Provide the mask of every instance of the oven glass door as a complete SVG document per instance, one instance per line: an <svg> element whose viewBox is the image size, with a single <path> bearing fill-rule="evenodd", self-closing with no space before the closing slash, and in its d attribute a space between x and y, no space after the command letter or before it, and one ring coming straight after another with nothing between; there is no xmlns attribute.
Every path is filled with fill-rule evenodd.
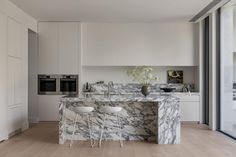
<svg viewBox="0 0 236 157"><path fill-rule="evenodd" d="M63 92L76 93L77 91L77 79L75 78L61 78L60 81L60 91Z"/></svg>
<svg viewBox="0 0 236 157"><path fill-rule="evenodd" d="M40 81L39 88L39 92L42 93L53 92L57 92L56 85L56 78L42 78L38 81Z"/></svg>

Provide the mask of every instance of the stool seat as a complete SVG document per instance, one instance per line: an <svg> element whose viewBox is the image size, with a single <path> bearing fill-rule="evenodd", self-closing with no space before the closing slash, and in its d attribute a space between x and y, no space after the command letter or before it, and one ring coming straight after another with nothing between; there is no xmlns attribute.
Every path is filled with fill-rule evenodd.
<svg viewBox="0 0 236 157"><path fill-rule="evenodd" d="M78 107L74 107L73 111L74 109L74 112L82 114L84 113L85 114L89 113L93 111L94 111L94 107L87 107L82 106Z"/></svg>
<svg viewBox="0 0 236 157"><path fill-rule="evenodd" d="M106 114L113 113L117 113L121 111L122 109L122 107L117 107L107 106L103 106L102 108L101 106L101 111L104 113L108 113Z"/></svg>

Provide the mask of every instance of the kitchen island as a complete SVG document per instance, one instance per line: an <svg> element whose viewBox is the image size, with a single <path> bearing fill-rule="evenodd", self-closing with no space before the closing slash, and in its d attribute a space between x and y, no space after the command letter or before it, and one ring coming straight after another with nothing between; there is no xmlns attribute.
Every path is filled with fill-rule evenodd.
<svg viewBox="0 0 236 157"><path fill-rule="evenodd" d="M59 108L60 119L59 126L59 143L62 144L67 140L70 140L72 136L73 124L63 116L66 112L67 116L65 117L75 117L75 113L73 111L73 107L80 106L91 106L95 108L94 113L92 117L93 127L93 137L98 140L101 127L103 123L103 115L100 111L101 106L107 105L110 106L121 106L123 109L120 114L121 123L122 129L122 136L123 140L137 140L154 141L158 144L176 144L180 143L180 106L179 99L173 96L168 94L164 95L156 94L152 94L146 97L139 94L135 94L131 95L113 95L109 98L102 95L93 95L89 98L74 96L68 96L61 98ZM79 122L77 123L76 128L74 139L77 140L87 140L89 137L89 133L84 130L86 123L86 121L79 117ZM118 134L105 133L104 136L109 139L116 140L120 139ZM114 125L114 117L110 116L108 120L110 126Z"/></svg>

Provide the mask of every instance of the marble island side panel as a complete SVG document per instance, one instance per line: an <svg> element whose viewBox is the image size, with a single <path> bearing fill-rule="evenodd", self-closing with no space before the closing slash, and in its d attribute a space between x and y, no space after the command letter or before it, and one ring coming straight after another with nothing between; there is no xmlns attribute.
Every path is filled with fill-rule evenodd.
<svg viewBox="0 0 236 157"><path fill-rule="evenodd" d="M96 109L92 116L93 126L93 138L98 140L101 127L103 123L103 115L100 111L101 106L121 106L123 109L120 114L121 123L122 129L122 136L123 140L136 140L155 141L159 144L178 144L180 141L180 112L179 99L172 96L163 96L151 95L147 97L140 96L113 96L109 98L102 96L96 96L96 95L89 99L74 97L67 97L61 98L59 109L60 116L59 129L59 143L62 144L67 140L70 140L72 137L73 124L71 120L75 117L75 113L73 112L73 108L77 106L92 106ZM86 121L81 117L79 117L79 121L76 125L75 140L86 140L89 138L89 134L86 129ZM108 139L117 140L119 139L119 135L115 133L106 133L104 136ZM114 126L115 124L114 116L109 116L108 121L109 126Z"/></svg>

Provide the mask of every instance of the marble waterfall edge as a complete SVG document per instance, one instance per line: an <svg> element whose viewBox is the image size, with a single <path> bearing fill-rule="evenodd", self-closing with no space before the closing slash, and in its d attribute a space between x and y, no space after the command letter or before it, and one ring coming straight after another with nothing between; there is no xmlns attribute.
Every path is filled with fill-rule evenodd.
<svg viewBox="0 0 236 157"><path fill-rule="evenodd" d="M100 111L100 107L105 105L114 106L121 106L123 109L120 115L122 127L122 138L125 140L136 140L155 141L159 144L176 144L180 143L180 106L179 99L173 96L169 95L162 96L160 95L149 95L148 97L144 97L141 95L115 95L108 99L101 95L95 95L88 99L76 97L63 97L60 102L59 109L60 118L59 127L59 143L62 144L67 140L70 140L72 137L73 124L71 120L75 117L75 113L73 111L73 107L80 106L93 106L97 112L94 112L92 117L93 125L93 138L98 140L100 133L100 128L103 123L103 115ZM77 140L89 140L89 135L88 131L86 128L86 121L81 117L79 117L79 121L76 125L76 129L74 139ZM108 139L114 140L118 140L119 135L115 133L114 134L108 133L103 136ZM109 122L109 126L114 126L114 116L109 116L108 120ZM88 104L84 103L91 100L92 103ZM66 119L64 114L67 114Z"/></svg>

